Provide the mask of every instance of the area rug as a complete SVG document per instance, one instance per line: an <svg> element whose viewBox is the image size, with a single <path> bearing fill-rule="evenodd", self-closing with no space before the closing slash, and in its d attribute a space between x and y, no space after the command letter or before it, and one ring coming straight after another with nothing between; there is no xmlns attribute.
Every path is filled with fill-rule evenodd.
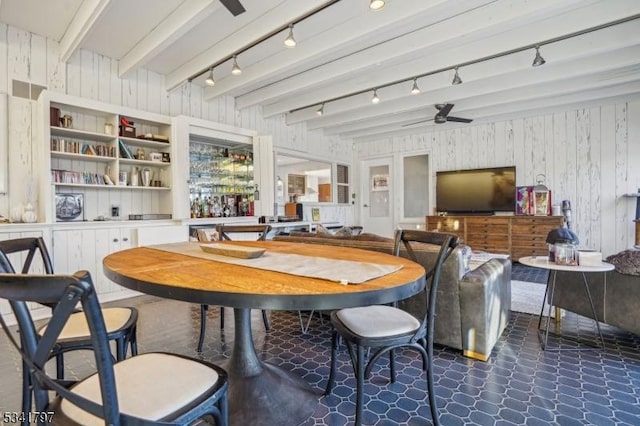
<svg viewBox="0 0 640 426"><path fill-rule="evenodd" d="M546 285L537 283L513 280L511 282L512 295L511 306L511 310L517 312L521 312L535 315L539 315L544 296ZM549 308L549 304L545 303L544 314L546 316ZM552 309L551 315L553 318L555 309Z"/></svg>

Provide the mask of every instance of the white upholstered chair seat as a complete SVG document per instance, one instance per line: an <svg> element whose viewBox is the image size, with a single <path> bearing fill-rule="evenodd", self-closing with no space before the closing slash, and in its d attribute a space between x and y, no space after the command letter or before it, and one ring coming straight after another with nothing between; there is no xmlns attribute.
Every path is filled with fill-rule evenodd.
<svg viewBox="0 0 640 426"><path fill-rule="evenodd" d="M336 314L340 321L349 329L354 333L364 337L372 338L399 335L416 331L420 326L420 321L407 312L390 306L380 305L369 306L343 309L339 310Z"/></svg>
<svg viewBox="0 0 640 426"><path fill-rule="evenodd" d="M216 371L199 362L163 353L150 353L131 357L114 365L114 371L120 412L137 417L156 421L165 417L196 400L215 385L219 377ZM60 403L60 408L64 415L83 425L104 425L103 420L75 406L65 399ZM94 374L73 387L73 392L100 404L101 400L98 375Z"/></svg>
<svg viewBox="0 0 640 426"><path fill-rule="evenodd" d="M71 315L67 323L59 335L59 339L72 339L90 336L90 332L88 326L84 313L79 312ZM132 314L132 310L128 308L103 308L102 312L107 333L110 333L118 330L125 326ZM37 332L43 336L47 326L45 325Z"/></svg>

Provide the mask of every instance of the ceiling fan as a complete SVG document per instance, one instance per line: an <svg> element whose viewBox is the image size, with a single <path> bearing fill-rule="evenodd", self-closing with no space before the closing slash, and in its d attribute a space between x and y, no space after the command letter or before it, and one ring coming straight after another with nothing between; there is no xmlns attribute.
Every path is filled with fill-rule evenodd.
<svg viewBox="0 0 640 426"><path fill-rule="evenodd" d="M473 121L472 119L450 116L448 115L454 106L454 104L446 103L448 104L436 104L435 107L438 111L435 116L431 119L422 120L417 122L412 123L403 125L402 127L406 127L426 122L433 121L438 124L442 124L448 122L469 123Z"/></svg>
<svg viewBox="0 0 640 426"><path fill-rule="evenodd" d="M233 16L237 16L242 13L246 11L242 4L241 4L239 0L220 0L220 2L230 11Z"/></svg>

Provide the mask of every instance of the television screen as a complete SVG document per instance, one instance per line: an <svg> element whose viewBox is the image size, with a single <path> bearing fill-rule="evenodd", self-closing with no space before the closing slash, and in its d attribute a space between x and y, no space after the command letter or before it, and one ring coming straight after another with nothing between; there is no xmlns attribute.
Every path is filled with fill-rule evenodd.
<svg viewBox="0 0 640 426"><path fill-rule="evenodd" d="M445 171L436 172L436 208L437 212L456 213L478 213L491 214L495 212L515 212L515 197L516 181L515 166L506 167Z"/></svg>

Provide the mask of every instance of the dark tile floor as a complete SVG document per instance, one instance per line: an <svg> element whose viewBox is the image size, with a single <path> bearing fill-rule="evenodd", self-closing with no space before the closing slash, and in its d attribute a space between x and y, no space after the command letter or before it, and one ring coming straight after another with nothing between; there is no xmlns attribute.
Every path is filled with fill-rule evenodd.
<svg viewBox="0 0 640 426"><path fill-rule="evenodd" d="M443 425L640 425L640 337L603 325L606 349L600 350L554 352L541 350L536 331L538 318L529 314L513 313L507 329L497 344L487 363L463 358L459 351L437 346L434 370L437 378L436 390ZM262 358L299 374L321 393L328 373L330 324L315 315L308 334L301 333L297 312L271 312L272 331L265 333L259 310L254 312L254 342ZM382 365L374 370L366 385L365 424L394 425L430 425L431 421L426 395L426 382L417 355L403 351L398 358L398 378L395 384L388 384L386 366ZM139 345L141 352L160 350L196 356L199 310L196 305L144 296L119 302L139 307L140 312ZM337 385L331 397L321 397L317 410L304 425L346 425L354 421L355 382L347 356L343 350L338 366ZM0 338L0 412L18 410L20 403L19 362L14 351L3 334ZM222 364L230 354L233 338L233 325L230 309L225 331L219 331L219 309L210 309L207 338L201 358ZM569 313L563 321L563 333L593 341L595 328L590 320ZM92 371L91 352L81 352L67 356L68 375L83 376ZM551 346L575 347L572 341L550 341Z"/></svg>

